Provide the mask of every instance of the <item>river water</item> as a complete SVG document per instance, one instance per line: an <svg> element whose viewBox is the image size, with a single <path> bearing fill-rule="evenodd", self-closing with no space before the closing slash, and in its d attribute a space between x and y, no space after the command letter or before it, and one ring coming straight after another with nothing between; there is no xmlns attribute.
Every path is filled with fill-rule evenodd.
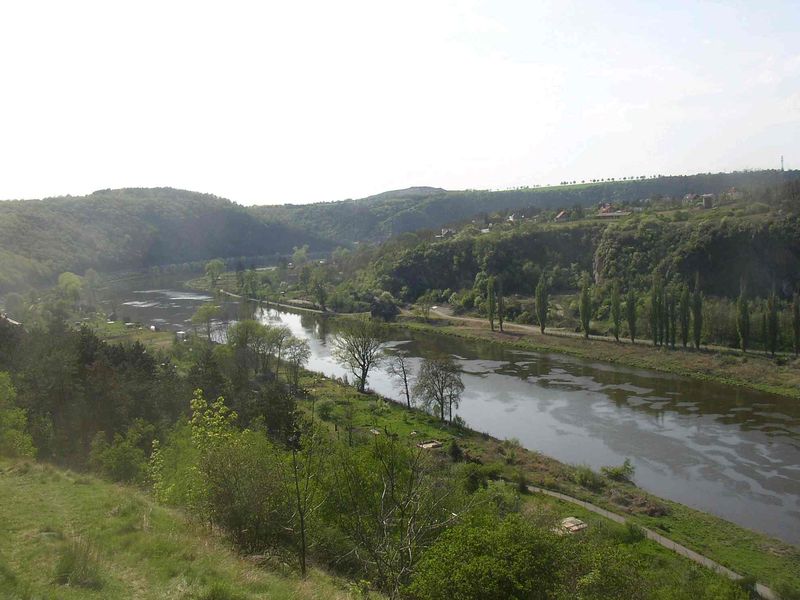
<svg viewBox="0 0 800 600"><path fill-rule="evenodd" d="M461 367L465 389L457 412L472 428L500 438L517 438L524 446L568 463L586 464L595 469L605 465L620 465L627 456L635 466L635 482L645 490L800 545L800 402L758 392L680 377L559 355L516 350L451 337L395 332L387 352L407 351L416 371L422 359L439 354L450 354ZM191 329L188 320L201 303L211 298L173 288L146 287L140 283L114 292L120 316L174 331ZM331 357L332 323L317 317L257 308L256 317L266 323L287 325L294 335L309 340L312 354L308 368L338 378L347 372ZM370 373L368 387L383 395L399 399L401 394L394 381L380 368ZM235 319L242 308L235 302L224 302L226 319Z"/></svg>

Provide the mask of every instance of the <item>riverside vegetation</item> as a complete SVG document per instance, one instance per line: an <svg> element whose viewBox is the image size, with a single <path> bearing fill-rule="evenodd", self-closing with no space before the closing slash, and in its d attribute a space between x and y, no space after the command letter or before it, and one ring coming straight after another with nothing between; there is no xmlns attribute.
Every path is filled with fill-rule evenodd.
<svg viewBox="0 0 800 600"><path fill-rule="evenodd" d="M247 311L229 331L227 344L211 344L202 327L188 342L165 345L156 334L120 344L106 343L87 327L74 329L63 324L75 319L73 304L59 288L51 299L43 299L28 331L4 322L0 358L4 375L3 417L3 453L16 459L4 464L3 494L16 493L11 481L30 481L81 516L67 530L58 516L46 527L7 503L12 521L27 524L12 532L51 527L56 539L25 541L27 556L50 554L51 574L29 572L20 552L4 550L4 585L22 597L67 586L79 595L122 596L132 580L100 557L107 548L121 548L120 561L137 561L123 536L148 537L137 526L149 511L192 523L185 536L208 536L204 523L223 533L234 549L262 565L265 583L277 573L294 573L284 585L290 590L299 576L327 595L380 593L390 597L439 598L458 590L460 597L637 598L746 598L748 580L736 585L642 539L635 527L623 528L525 492L525 481L555 488L619 509L624 498L635 518L791 596L799 557L793 548L680 506L651 497L625 482L630 473L613 466L603 475L559 464L510 442L500 442L448 422L445 402L457 401L458 383L446 378L445 394L426 395L437 417L402 407L303 370L302 343L295 351L288 332L249 320ZM186 554L182 544L163 544L159 559L176 567L138 584L155 597L162 589L177 589L175 597L247 597L258 593L242 579L243 566L231 555L217 580L201 575L202 559ZM114 509L117 489L46 466L43 472L18 461L36 454L41 461L149 490L130 513L131 532L121 525L119 533L101 528L92 515ZM553 534L564 511L584 517L593 525L588 535L577 537ZM446 442L443 450L420 450L415 443L432 437ZM63 488L78 489L85 480L92 490L89 496L67 494ZM457 568L444 569L458 555Z"/></svg>
<svg viewBox="0 0 800 600"><path fill-rule="evenodd" d="M160 332L131 331L94 313L101 277L91 268L81 277L65 271L52 293L7 294L4 305L25 327L0 319L0 453L5 456L1 484L11 543L0 549L0 590L21 598L65 592L76 596L123 597L133 587L150 596L229 598L283 593L430 598L619 598L747 598L754 578L790 598L797 596L800 556L795 548L637 490L624 466L609 466L602 474L564 464L464 428L450 410L458 404L459 377L443 360L429 365L424 386L411 386L431 415L366 394L369 369L380 361L380 343L372 343L372 358L340 335L338 357L352 368L358 389L304 371L309 349L286 330L254 322L249 302L222 344L211 343L214 302L194 315L195 334L182 343ZM734 382L748 365L774 364L785 376L756 383L790 395L795 384L796 298L798 184L776 187L746 189L743 196L724 196L716 211L687 208L668 198L619 201L633 213L612 224L585 218L584 203L570 209L571 220L553 223L558 206L537 205L521 224L502 212L459 225L438 241L429 233L403 234L383 244L336 249L327 259L312 258L315 246L298 243L266 272L245 267L246 258L207 261L202 285L327 311L368 312L377 320L401 319L403 303L414 303L416 326L507 341L522 332L522 343L631 362L672 364L677 371L700 355L729 368ZM749 577L737 584L703 570L645 540L636 526L621 528L568 508L593 524L586 536L555 535L564 506L525 492L528 481L619 510ZM18 501L16 481L52 499L55 523L44 524ZM184 541L170 545L148 524L152 513L181 530ZM444 301L468 327L432 325L427 321ZM597 336L651 338L647 345L600 342ZM100 514L130 518L113 532L99 525ZM169 569L137 573L142 557L152 556ZM441 450L420 450L417 441L432 438L445 442ZM88 472L129 487L117 487L61 469ZM117 508L120 494L138 499L136 509ZM31 570L29 557L40 557L50 570ZM219 534L250 563L243 563L221 544ZM209 576L202 565L218 558L220 568ZM203 546L204 553L184 553L185 544ZM710 363L708 377L725 377ZM65 527L63 513L80 515ZM672 351L686 342L695 352ZM113 549L119 563L101 557ZM211 257L200 247L192 258Z"/></svg>
<svg viewBox="0 0 800 600"><path fill-rule="evenodd" d="M551 598L746 598L745 587L697 567L647 541L637 531L587 517L593 528L586 536L563 536L552 533L565 509L556 502L524 493L524 480L594 494L591 489L617 489L647 506L665 506L624 483L625 469L590 475L426 414L405 408L302 370L303 352L290 353L287 333L243 318L229 330L228 343L212 345L201 330L186 343L146 347L147 340L117 344L104 342L86 326L76 329L63 325L71 305L63 300L42 309L42 322L25 330L4 322L0 358L4 376L0 439L16 441L4 444L2 485L10 545L2 548L3 588L23 598L62 589L78 597L123 597L132 585L154 598L168 589L175 597L253 597L271 588L329 595L379 593L390 597L439 598L457 591L464 598L546 597ZM757 560L745 553L726 562L778 587L792 590L795 555ZM218 530L234 549L260 566L254 575L213 537ZM147 496L62 470L92 471L105 479L141 488ZM33 489L51 500L41 514L29 503L14 501ZM443 451L418 449L416 441L435 436L447 442ZM52 570L28 568L34 555ZM208 573L202 565L221 556L216 569ZM35 454L45 467L25 466ZM158 556L159 568L143 566ZM456 555L458 568L444 568Z"/></svg>

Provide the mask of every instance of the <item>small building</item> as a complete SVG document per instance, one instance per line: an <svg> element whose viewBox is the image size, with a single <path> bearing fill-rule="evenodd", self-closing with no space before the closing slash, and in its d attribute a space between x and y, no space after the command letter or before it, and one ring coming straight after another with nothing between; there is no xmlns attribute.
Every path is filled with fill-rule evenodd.
<svg viewBox="0 0 800 600"><path fill-rule="evenodd" d="M702 209L709 209L713 208L714 202L714 194L704 194L701 196L702 204Z"/></svg>

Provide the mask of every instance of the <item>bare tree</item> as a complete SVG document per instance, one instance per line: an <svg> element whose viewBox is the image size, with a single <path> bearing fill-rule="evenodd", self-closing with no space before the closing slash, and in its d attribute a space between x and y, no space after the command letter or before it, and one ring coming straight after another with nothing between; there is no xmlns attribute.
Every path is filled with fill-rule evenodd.
<svg viewBox="0 0 800 600"><path fill-rule="evenodd" d="M445 421L445 414L452 422L452 406L458 407L464 387L458 367L450 356L426 359L421 366L414 389L414 396L419 398L426 409L434 413L438 413L441 420Z"/></svg>
<svg viewBox="0 0 800 600"><path fill-rule="evenodd" d="M300 371L310 358L311 353L308 341L291 336L285 344L285 355L288 372L288 378L294 390L298 390Z"/></svg>
<svg viewBox="0 0 800 600"><path fill-rule="evenodd" d="M315 426L312 415L312 421L302 424L289 439L291 459L288 485L292 498L293 509L290 524L302 576L306 575L307 556L310 543L309 532L313 532L317 514L325 502L325 492L320 480L330 451L326 435Z"/></svg>
<svg viewBox="0 0 800 600"><path fill-rule="evenodd" d="M381 327L373 321L366 319L357 319L348 322L336 336L333 342L333 356L348 367L356 379L358 391L363 393L366 389L367 378L371 368L380 364L383 358L383 332Z"/></svg>
<svg viewBox="0 0 800 600"><path fill-rule="evenodd" d="M396 378L398 386L404 393L408 408L412 407L409 385L409 380L412 374L411 370L411 366L408 355L403 352L400 352L390 357L386 370L389 375Z"/></svg>

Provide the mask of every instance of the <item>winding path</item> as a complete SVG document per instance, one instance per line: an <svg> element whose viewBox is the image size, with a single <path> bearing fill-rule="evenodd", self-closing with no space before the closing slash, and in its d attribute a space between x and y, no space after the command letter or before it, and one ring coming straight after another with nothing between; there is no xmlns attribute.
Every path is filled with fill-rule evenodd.
<svg viewBox="0 0 800 600"><path fill-rule="evenodd" d="M741 580L742 576L712 560L645 527L641 527L647 538L699 564L733 580ZM528 486L529 492L542 494L580 506L585 509L623 525L627 521L624 517L600 507L579 499L557 492L534 486ZM764 600L780 600L779 596L765 585L756 582L755 590Z"/></svg>

